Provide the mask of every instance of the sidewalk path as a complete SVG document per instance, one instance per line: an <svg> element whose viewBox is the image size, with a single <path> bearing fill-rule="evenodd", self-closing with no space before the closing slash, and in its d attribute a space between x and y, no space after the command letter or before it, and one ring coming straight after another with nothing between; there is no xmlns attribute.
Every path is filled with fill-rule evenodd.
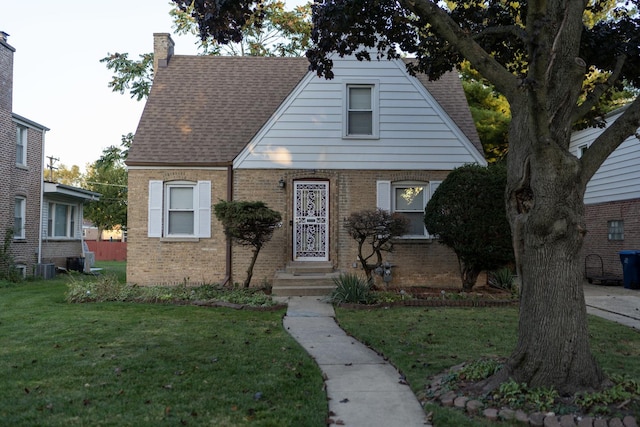
<svg viewBox="0 0 640 427"><path fill-rule="evenodd" d="M324 374L329 405L330 417L335 424L356 427L394 426L411 427L422 427L427 425L423 409L408 385L402 381L397 370L376 353L355 339L347 335L337 324L334 318L335 314L332 305L320 301L320 297L289 297L280 299L288 304L288 310L283 322L285 328L305 349L315 360Z"/></svg>
<svg viewBox="0 0 640 427"><path fill-rule="evenodd" d="M640 330L640 290L627 289L621 286L602 286L585 283L583 286L588 313Z"/></svg>

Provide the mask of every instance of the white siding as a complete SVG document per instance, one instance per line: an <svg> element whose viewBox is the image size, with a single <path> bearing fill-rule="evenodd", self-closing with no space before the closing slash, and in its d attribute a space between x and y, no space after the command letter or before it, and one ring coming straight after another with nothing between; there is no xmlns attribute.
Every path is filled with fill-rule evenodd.
<svg viewBox="0 0 640 427"><path fill-rule="evenodd" d="M432 97L417 80L406 73L404 62L382 61L361 62L354 59L336 59L334 61L334 80L321 79L311 73L304 79L234 162L234 167L238 169L288 168L305 169L450 170L465 163L485 163L483 158ZM364 83L368 81L378 84L379 94L379 138L343 138L343 98L345 85L349 83Z"/></svg>
<svg viewBox="0 0 640 427"><path fill-rule="evenodd" d="M594 175L588 184L585 195L585 204L591 204L640 198L640 140L632 135L620 145L605 161ZM577 155L579 147L585 145L589 146L604 130L599 128L590 128L574 133L569 149L573 154ZM621 113L607 119L608 123L613 123Z"/></svg>

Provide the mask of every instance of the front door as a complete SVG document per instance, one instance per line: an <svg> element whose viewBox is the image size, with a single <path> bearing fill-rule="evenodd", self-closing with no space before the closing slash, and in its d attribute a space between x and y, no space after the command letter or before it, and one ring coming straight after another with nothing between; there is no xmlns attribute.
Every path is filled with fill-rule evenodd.
<svg viewBox="0 0 640 427"><path fill-rule="evenodd" d="M295 261L328 261L328 253L329 183L325 181L294 181L294 199L293 214L294 220L293 243L293 253Z"/></svg>

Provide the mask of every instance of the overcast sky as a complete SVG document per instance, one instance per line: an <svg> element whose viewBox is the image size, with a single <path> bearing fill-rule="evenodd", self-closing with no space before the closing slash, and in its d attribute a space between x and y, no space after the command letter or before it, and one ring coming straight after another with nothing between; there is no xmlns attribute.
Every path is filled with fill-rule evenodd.
<svg viewBox="0 0 640 427"><path fill-rule="evenodd" d="M169 11L171 7L168 0L111 0L107 1L65 0L33 0L26 2L12 0L3 2L0 18L0 30L9 34L8 43L15 48L14 65L13 112L49 128L45 142L45 155L55 157L66 166L78 165L81 169L98 159L105 147L121 144L121 135L135 131L145 101L135 101L126 94L114 93L107 85L112 74L99 60L109 53L128 52L130 58L138 59L140 54L153 51L153 32L173 32ZM176 43L175 54L196 54L196 37L173 37Z"/></svg>

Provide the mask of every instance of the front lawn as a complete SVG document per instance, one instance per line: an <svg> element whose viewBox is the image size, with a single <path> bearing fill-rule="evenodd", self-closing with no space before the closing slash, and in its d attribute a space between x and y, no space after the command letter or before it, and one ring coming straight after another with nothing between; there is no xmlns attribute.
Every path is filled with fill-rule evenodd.
<svg viewBox="0 0 640 427"><path fill-rule="evenodd" d="M405 375L417 397L425 397L425 389L430 377L462 363L483 358L507 357L515 347L517 339L518 311L516 307L496 308L449 308L399 307L384 309L347 309L337 307L336 314L340 325L353 336L382 354ZM640 382L640 331L593 316L589 316L592 350L607 375L625 375ZM425 411L434 413L433 421L436 426L494 426L519 425L504 423L490 423L483 420L466 418L461 411L428 404Z"/></svg>
<svg viewBox="0 0 640 427"><path fill-rule="evenodd" d="M0 424L18 426L119 425L295 426L323 426L328 411L321 373L313 361L282 327L283 310L268 312L155 304L113 303L69 304L65 302L66 279L60 279L0 287Z"/></svg>

